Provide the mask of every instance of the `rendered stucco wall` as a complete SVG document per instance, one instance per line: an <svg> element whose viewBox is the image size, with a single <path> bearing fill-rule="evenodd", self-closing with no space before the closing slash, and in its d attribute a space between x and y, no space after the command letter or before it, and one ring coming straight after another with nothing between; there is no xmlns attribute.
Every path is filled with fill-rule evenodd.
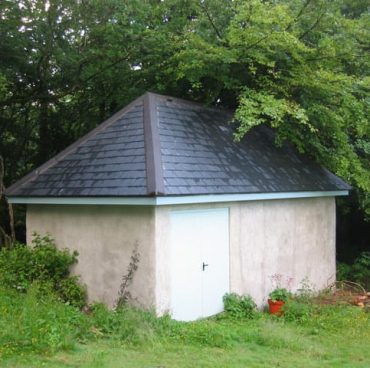
<svg viewBox="0 0 370 368"><path fill-rule="evenodd" d="M130 292L139 305L150 307L155 305L158 313L162 314L170 310L171 285L169 263L170 248L169 237L169 215L171 210L202 209L226 207L230 209L230 290L242 294L250 294L260 306L265 303L268 294L272 287L271 275L279 274L286 278L292 278L292 290L298 288L302 280L306 279L319 290L335 279L335 199L331 197L317 198L259 201L228 203L152 207L130 206L79 206L29 205L27 213L27 238L30 243L32 231L42 234L49 232L55 239L59 247L67 247L80 253L79 262L74 271L88 287L89 299L103 301L112 306L116 299L122 276L127 273L127 268L134 244L138 243L141 259Z"/></svg>
<svg viewBox="0 0 370 368"><path fill-rule="evenodd" d="M291 278L291 285L292 290L299 288L304 278L317 289L322 289L335 279L335 199L331 197L321 198L295 199L195 205L157 207L155 219L156 237L156 285L157 313L164 313L170 310L170 273L168 265L168 255L171 251L168 237L169 215L172 209L178 210L225 207L230 208L230 290L242 294L250 294L260 307L266 302L268 294L273 287L271 277L275 274L282 275L284 287L287 278Z"/></svg>
<svg viewBox="0 0 370 368"><path fill-rule="evenodd" d="M322 289L335 280L335 198L318 198L312 199L278 200L274 201L241 203L233 206L230 212L230 250L231 254L230 275L231 290L241 294L250 293L259 304L265 302L268 294L274 286L271 277L276 274L284 276L282 286L286 287L286 278L292 278L291 287L293 291L302 286L304 278L316 289Z"/></svg>
<svg viewBox="0 0 370 368"><path fill-rule="evenodd" d="M134 246L137 242L140 259L132 284L129 290L135 302L139 305L147 307L155 306L155 281L154 216L154 209L150 207L98 206L40 205L29 205L27 211L27 242L30 243L34 230L40 234L50 233L55 240L58 247L62 248L66 247L79 252L78 263L74 268L74 273L81 276L81 281L87 285L89 300L105 302L108 306L113 306L116 299L123 275L127 274L127 269Z"/></svg>

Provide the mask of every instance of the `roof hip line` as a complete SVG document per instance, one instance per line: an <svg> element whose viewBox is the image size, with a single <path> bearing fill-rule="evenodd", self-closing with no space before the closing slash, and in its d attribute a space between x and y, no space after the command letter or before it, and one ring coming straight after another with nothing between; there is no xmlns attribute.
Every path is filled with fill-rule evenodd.
<svg viewBox="0 0 370 368"><path fill-rule="evenodd" d="M151 93L146 93L144 96L144 126L145 146L147 181L147 194L151 196L160 195L164 195L164 184L162 163L161 156L161 150L159 133L158 116L156 108L155 95Z"/></svg>

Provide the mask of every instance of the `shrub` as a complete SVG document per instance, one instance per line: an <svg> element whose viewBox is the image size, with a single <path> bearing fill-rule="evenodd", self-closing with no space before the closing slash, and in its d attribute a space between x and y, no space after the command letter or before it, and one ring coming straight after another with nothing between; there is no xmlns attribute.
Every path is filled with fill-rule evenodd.
<svg viewBox="0 0 370 368"><path fill-rule="evenodd" d="M77 252L70 253L67 249L60 250L56 248L54 240L48 236L42 236L35 234L31 247L18 243L11 248L2 248L0 251L0 285L6 288L11 288L21 292L26 292L34 281L51 284L53 289L57 292L61 300L81 308L85 304L86 296L86 292L82 286L78 284L78 278L69 276L71 266L77 262Z"/></svg>
<svg viewBox="0 0 370 368"><path fill-rule="evenodd" d="M350 281L351 277L352 278L350 274L352 269L351 265L344 263L338 262L337 265L336 273L336 277L338 281Z"/></svg>
<svg viewBox="0 0 370 368"><path fill-rule="evenodd" d="M85 288L80 285L78 276L69 276L57 282L55 289L62 301L68 304L70 304L81 309L86 303L86 292Z"/></svg>
<svg viewBox="0 0 370 368"><path fill-rule="evenodd" d="M255 316L256 308L256 304L253 300L251 296L247 295L241 296L235 293L229 293L224 295L223 299L225 311L231 316L235 318L252 318Z"/></svg>
<svg viewBox="0 0 370 368"><path fill-rule="evenodd" d="M352 281L362 285L366 289L370 289L370 252L366 251L361 253L359 257L356 258L352 265L350 265L343 263L339 263L337 266L337 280L343 280Z"/></svg>
<svg viewBox="0 0 370 368"><path fill-rule="evenodd" d="M366 251L368 252L362 252L360 256L356 259L353 265L353 270L352 272L354 281L364 286L365 288L370 289L370 252Z"/></svg>

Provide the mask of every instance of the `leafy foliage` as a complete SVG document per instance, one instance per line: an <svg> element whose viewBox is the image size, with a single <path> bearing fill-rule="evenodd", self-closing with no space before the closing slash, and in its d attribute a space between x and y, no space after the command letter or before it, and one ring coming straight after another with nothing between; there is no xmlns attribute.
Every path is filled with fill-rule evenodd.
<svg viewBox="0 0 370 368"><path fill-rule="evenodd" d="M274 302L277 301L281 301L285 302L293 295L285 288L277 288L272 291L269 294L270 299Z"/></svg>
<svg viewBox="0 0 370 368"><path fill-rule="evenodd" d="M99 0L88 2L36 0L32 2L2 2L0 6L0 32L2 36L0 70L1 125L0 130L1 152L5 159L7 185L66 146L122 106L147 90L156 91L235 109L239 125L235 138L240 139L251 128L260 124L268 124L276 130L278 142L288 141L349 182L356 188L362 207L368 211L370 186L369 159L369 103L370 81L368 75L370 64L368 46L370 38L368 5L365 1L285 0L272 1L172 0L158 2Z"/></svg>
<svg viewBox="0 0 370 368"><path fill-rule="evenodd" d="M354 262L350 265L345 263L339 263L337 266L337 279L342 280L353 281L361 285L368 290L370 289L370 252L362 252L360 256L356 258Z"/></svg>
<svg viewBox="0 0 370 368"><path fill-rule="evenodd" d="M27 293L19 293L14 290L6 289L2 286L0 288L0 327L2 332L0 336L0 356L31 352L38 352L42 353L70 349L74 347L76 342L84 335L88 333L88 325L86 317L76 308L60 302L51 289L42 284L36 282L29 287Z"/></svg>
<svg viewBox="0 0 370 368"><path fill-rule="evenodd" d="M81 309L85 306L86 302L86 289L81 285L80 280L78 276L69 276L59 280L55 285L55 289L58 295L64 303L70 304Z"/></svg>
<svg viewBox="0 0 370 368"><path fill-rule="evenodd" d="M322 0L304 1L282 1L266 2L256 0L245 2L231 2L224 13L230 15L219 32L223 36L211 38L201 27L201 21L194 23L191 33L185 35L182 51L175 56L181 60L177 78L190 79L194 90L217 97L220 104L226 104L237 108L236 117L240 124L235 136L239 139L256 125L267 124L277 131L277 142L289 141L295 145L299 151L304 152L355 186L361 194L360 199L364 208L368 208L370 184L369 156L363 148L363 141L369 142L369 83L367 74L369 69L370 59L366 49L370 39L370 34L366 25L370 18L366 6L357 8L356 16L347 17L352 5L342 1L327 2ZM217 2L209 2L216 8L210 15L217 20ZM230 101L230 95L236 98Z"/></svg>
<svg viewBox="0 0 370 368"><path fill-rule="evenodd" d="M303 301L299 299L288 299L282 309L284 313L280 316L282 316L284 320L301 324L308 323L313 316L315 311L314 305L308 301Z"/></svg>
<svg viewBox="0 0 370 368"><path fill-rule="evenodd" d="M47 289L50 285L63 301L81 308L85 304L86 296L86 291L79 283L78 277L73 276L69 276L71 266L77 262L77 252L70 253L67 249L61 250L57 249L53 240L48 236L42 236L35 234L34 238L30 247L20 244L16 244L11 248L2 248L0 251L0 284L2 287L11 288L20 292L24 292L28 290L34 282L38 282L41 288L43 284Z"/></svg>
<svg viewBox="0 0 370 368"><path fill-rule="evenodd" d="M254 318L256 311L256 304L253 300L251 296L247 295L241 296L235 293L229 293L224 295L223 299L225 311L231 316L235 318Z"/></svg>

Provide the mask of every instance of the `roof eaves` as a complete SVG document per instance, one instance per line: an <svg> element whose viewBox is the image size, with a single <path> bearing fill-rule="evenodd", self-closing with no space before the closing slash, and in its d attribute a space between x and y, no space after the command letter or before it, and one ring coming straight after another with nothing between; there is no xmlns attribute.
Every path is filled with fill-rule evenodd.
<svg viewBox="0 0 370 368"><path fill-rule="evenodd" d="M137 103L143 100L144 96L140 96L129 104L99 125L94 129L82 137L45 163L37 168L6 189L5 195L8 196L16 195L15 191L22 186L27 183L37 178L41 174L51 167L56 164L69 154L75 150L76 148L113 123L122 116L135 106L137 105Z"/></svg>
<svg viewBox="0 0 370 368"><path fill-rule="evenodd" d="M144 125L145 147L147 178L147 193L149 196L164 195L164 186L163 171L161 155L161 149L159 133L158 118L156 103L156 95L147 92L144 96Z"/></svg>

